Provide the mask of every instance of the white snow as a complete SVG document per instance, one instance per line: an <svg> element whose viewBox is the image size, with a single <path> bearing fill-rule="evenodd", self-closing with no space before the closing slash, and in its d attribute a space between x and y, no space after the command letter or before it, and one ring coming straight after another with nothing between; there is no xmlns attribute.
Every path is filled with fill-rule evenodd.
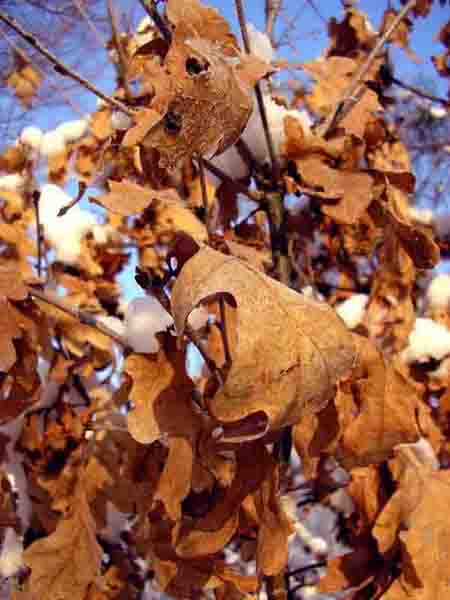
<svg viewBox="0 0 450 600"><path fill-rule="evenodd" d="M42 156L47 157L62 153L65 151L66 145L65 139L63 134L57 129L44 133L41 142L40 148L40 152Z"/></svg>
<svg viewBox="0 0 450 600"><path fill-rule="evenodd" d="M64 140L65 144L76 142L86 134L88 130L88 121L85 119L80 119L78 120L74 120L63 123L56 128L55 132L59 134Z"/></svg>
<svg viewBox="0 0 450 600"><path fill-rule="evenodd" d="M111 125L114 130L125 130L130 128L132 124L131 118L125 113L121 111L114 111L111 115Z"/></svg>
<svg viewBox="0 0 450 600"><path fill-rule="evenodd" d="M42 187L39 204L41 220L45 237L55 250L57 259L70 264L76 263L81 253L81 242L83 238L97 223L94 215L76 205L71 208L64 216L58 217L58 211L71 201L71 197L61 188L53 184L47 184Z"/></svg>
<svg viewBox="0 0 450 600"><path fill-rule="evenodd" d="M431 319L425 318L417 318L415 322L414 328L409 337L409 345L403 350L402 355L403 360L408 364L416 362L426 362L431 358L440 360L450 353L450 332L447 328Z"/></svg>
<svg viewBox="0 0 450 600"><path fill-rule="evenodd" d="M448 112L447 111L444 107L440 106L432 105L429 110L429 114L435 119L439 120L444 118L448 116Z"/></svg>
<svg viewBox="0 0 450 600"><path fill-rule="evenodd" d="M97 321L103 324L115 333L120 336L124 336L126 332L126 328L124 322L116 317L105 315L97 315Z"/></svg>
<svg viewBox="0 0 450 600"><path fill-rule="evenodd" d="M395 446L394 450L404 448L410 448L421 463L428 466L433 470L439 470L440 466L439 461L429 441L424 438L420 438L416 443L406 444L399 444Z"/></svg>
<svg viewBox="0 0 450 600"><path fill-rule="evenodd" d="M275 153L278 155L285 140L284 127L284 120L287 115L298 120L303 129L305 134L309 133L311 126L311 121L308 115L305 111L299 111L294 109L290 110L276 103L267 92L263 97L268 121L273 140ZM259 110L255 99L252 114L242 135L243 141L247 144L253 155L258 162L263 163L269 160L269 154Z"/></svg>
<svg viewBox="0 0 450 600"><path fill-rule="evenodd" d="M30 147L34 150L39 150L42 141L43 133L41 129L37 127L33 126L28 126L23 129L20 135L19 139L21 143Z"/></svg>
<svg viewBox="0 0 450 600"><path fill-rule="evenodd" d="M450 274L439 274L431 281L426 294L427 301L431 308L440 309L445 309L449 308L450 302Z"/></svg>
<svg viewBox="0 0 450 600"><path fill-rule="evenodd" d="M432 210L428 209L421 209L411 206L408 209L409 217L414 221L421 224L426 225L432 225L434 221L434 215Z"/></svg>
<svg viewBox="0 0 450 600"><path fill-rule="evenodd" d="M156 353L159 349L159 343L155 336L156 333L163 331L173 324L173 320L171 316L152 295L133 299L128 305L125 314L125 335L129 344L135 352L144 353Z"/></svg>
<svg viewBox="0 0 450 600"><path fill-rule="evenodd" d="M254 54L259 58L264 61L270 63L274 60L275 52L273 48L270 40L266 33L259 32L253 24L249 23L247 26L247 31L250 43L250 47L253 54Z"/></svg>
<svg viewBox="0 0 450 600"><path fill-rule="evenodd" d="M369 298L366 294L354 294L346 300L338 305L336 309L337 313L346 324L349 329L355 329L362 321Z"/></svg>
<svg viewBox="0 0 450 600"><path fill-rule="evenodd" d="M4 538L0 554L0 577L10 577L14 575L24 566L23 557L23 544L20 538L12 527L8 527L5 532Z"/></svg>
<svg viewBox="0 0 450 600"><path fill-rule="evenodd" d="M23 176L17 173L9 174L0 176L0 190L9 191L20 191L24 184L24 180Z"/></svg>

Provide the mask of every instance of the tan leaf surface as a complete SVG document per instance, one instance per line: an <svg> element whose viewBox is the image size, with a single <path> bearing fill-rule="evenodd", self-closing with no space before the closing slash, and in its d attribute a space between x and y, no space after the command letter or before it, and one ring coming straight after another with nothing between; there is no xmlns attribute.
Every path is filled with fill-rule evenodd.
<svg viewBox="0 0 450 600"><path fill-rule="evenodd" d="M34 542L24 551L24 559L31 572L29 583L30 589L42 600L83 600L88 587L100 573L100 567L103 552L96 540L95 524L92 518L83 487L80 482L76 489L71 514L60 520L55 531L50 535Z"/></svg>
<svg viewBox="0 0 450 600"><path fill-rule="evenodd" d="M417 441L421 434L417 419L427 421L427 427L435 428L429 416L429 411L421 401L412 385L397 372L392 365L386 363L377 350L364 338L359 338L359 356L358 361L360 372L354 374L355 379L352 387L356 403L359 408L359 414L345 429L339 441L337 456L346 468L366 465L388 459L397 444Z"/></svg>
<svg viewBox="0 0 450 600"><path fill-rule="evenodd" d="M185 158L198 154L209 157L222 152L236 141L242 132L250 116L253 106L251 90L239 77L233 65L226 61L225 57L217 45L204 38L193 38L186 41L180 32L175 38L165 59L164 68L159 77L176 81L176 85L164 86L171 90L167 98L168 107L161 121L153 126L144 139L143 146L157 149L160 156L159 165L171 170ZM157 107L158 97L152 103Z"/></svg>
<svg viewBox="0 0 450 600"><path fill-rule="evenodd" d="M175 201L178 199L178 194L174 189L160 190L154 190L146 188L127 180L117 181L109 180L108 184L111 192L95 198L90 199L102 205L109 210L122 216L127 216L142 212L151 204L154 199L158 198L162 200Z"/></svg>
<svg viewBox="0 0 450 600"><path fill-rule="evenodd" d="M185 32L186 37L195 37L202 38L221 45L223 48L230 47L230 51L239 47L235 37L231 32L229 24L216 9L204 5L198 0L187 0L181 3L176 0L169 0L167 4L166 14L170 22L177 28L182 27Z"/></svg>
<svg viewBox="0 0 450 600"><path fill-rule="evenodd" d="M324 198L337 201L336 203L322 205L322 210L339 223L348 224L355 224L366 211L373 197L372 189L373 183L371 176L366 173L332 169L324 162L318 158L296 159L297 168L306 188L310 188L311 195L317 194Z"/></svg>
<svg viewBox="0 0 450 600"><path fill-rule="evenodd" d="M208 239L208 232L205 226L196 216L193 212L186 207L178 200L168 197L164 198L161 194L153 204L154 216L153 230L161 243L167 243L172 240L175 234L180 231L186 233L198 242L206 242Z"/></svg>
<svg viewBox="0 0 450 600"><path fill-rule="evenodd" d="M193 452L192 443L189 439L179 436L169 437L169 454L159 481L155 495L155 500L161 500L165 506L167 514L171 520L176 521L180 520L181 516L181 503L188 494L191 486L193 463Z"/></svg>
<svg viewBox="0 0 450 600"><path fill-rule="evenodd" d="M170 435L185 436L191 439L196 434L198 427L198 418L192 409L191 396L193 385L185 370L185 353L172 348L161 349L157 355L149 355L131 354L125 361L124 370L131 378L133 382L130 397L136 407L128 413L128 428L131 435L140 443L150 444L161 437L165 433ZM169 343L175 345L174 337Z"/></svg>
<svg viewBox="0 0 450 600"><path fill-rule="evenodd" d="M450 477L448 471L435 471L427 464L419 460L411 448L401 446L397 451L395 474L399 487L378 519L373 532L377 540L381 551L387 551L395 541L398 530L402 548L403 573L400 577L382 598L386 600L400 600L404 598L414 598L418 600L443 600L449 597L450 591L449 565L450 527L446 514L450 498Z"/></svg>
<svg viewBox="0 0 450 600"><path fill-rule="evenodd" d="M155 110L146 108L148 109L143 109L138 112L135 118L135 125L127 131L122 142L122 146L129 148L141 143L152 127L162 119L162 115Z"/></svg>
<svg viewBox="0 0 450 600"><path fill-rule="evenodd" d="M204 247L185 264L173 288L171 301L177 330L181 334L191 311L209 296L224 294L231 296L237 304L238 342L231 350L232 364L224 386L209 402L209 410L218 420L227 422L238 420L261 410L267 415L271 427L275 429L298 421L303 415L320 410L333 394L336 381L352 366L354 358L353 340L347 329L329 306L312 301L273 280L237 259Z"/></svg>

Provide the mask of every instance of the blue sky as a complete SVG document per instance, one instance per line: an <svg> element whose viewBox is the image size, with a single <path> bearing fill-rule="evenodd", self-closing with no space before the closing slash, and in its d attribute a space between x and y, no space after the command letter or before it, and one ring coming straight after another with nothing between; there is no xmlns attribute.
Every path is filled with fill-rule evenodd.
<svg viewBox="0 0 450 600"><path fill-rule="evenodd" d="M284 0L285 13L289 19L296 15L297 26L295 38L295 50L284 47L280 51L280 57L305 62L318 57L327 44L326 20L333 16L339 19L344 15L340 0ZM403 51L394 49L392 53L398 77L412 83L427 81L433 90L441 95L446 95L449 85L437 76L431 61L431 55L442 51L442 47L435 39L441 27L450 17L449 7L441 7L436 1L430 16L425 19L415 19L415 29L411 42L411 47L422 60L419 64L410 60ZM79 117L68 105L57 110L44 108L33 113L33 123L45 128L50 128L65 120ZM387 0L360 0L359 6L369 17L374 27L378 28L387 4ZM244 0L247 17L257 28L264 29L264 0ZM239 35L233 0L209 0L205 3L216 7L231 24L237 35ZM86 112L95 110L96 98L84 90L80 88L74 94L74 101ZM97 74L95 84L106 92L113 92L114 82L111 69L102 69L101 74ZM103 63L105 58L104 50L99 47L92 54L87 62L79 67L82 73L92 73L97 62ZM127 13L132 5L133 14L139 19L140 12L138 3L132 3L128 0L116 0L116 5L121 13ZM95 42L90 31L86 30L87 40L95 47ZM398 0L390 3L396 8L399 4ZM10 110L2 101L3 110ZM32 18L26 25L32 28Z"/></svg>

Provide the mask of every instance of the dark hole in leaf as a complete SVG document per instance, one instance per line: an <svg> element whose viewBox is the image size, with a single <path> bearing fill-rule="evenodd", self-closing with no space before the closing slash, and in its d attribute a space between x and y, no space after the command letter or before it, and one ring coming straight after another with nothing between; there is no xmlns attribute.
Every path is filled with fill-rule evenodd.
<svg viewBox="0 0 450 600"><path fill-rule="evenodd" d="M180 114L170 111L165 114L163 121L165 131L170 135L177 135L180 131L182 127L182 117Z"/></svg>
<svg viewBox="0 0 450 600"><path fill-rule="evenodd" d="M193 57L189 57L186 61L185 67L188 74L192 76L195 76L200 74L208 69L209 65L207 62L201 63L197 58Z"/></svg>

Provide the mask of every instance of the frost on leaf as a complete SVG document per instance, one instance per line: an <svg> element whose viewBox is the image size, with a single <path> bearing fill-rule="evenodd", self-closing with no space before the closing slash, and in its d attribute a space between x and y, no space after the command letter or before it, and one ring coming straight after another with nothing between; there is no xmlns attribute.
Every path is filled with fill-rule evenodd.
<svg viewBox="0 0 450 600"><path fill-rule="evenodd" d="M261 411L266 415L270 428L276 429L297 422L303 415L320 410L333 395L336 382L353 365L354 347L351 335L341 321L327 305L310 300L273 280L236 258L224 255L205 246L185 264L174 286L172 294L172 308L177 331L182 334L191 311L208 298L223 295L232 297L237 307L237 342L231 346L231 366L224 385L209 402L209 411L220 421L227 422L239 420Z"/></svg>

